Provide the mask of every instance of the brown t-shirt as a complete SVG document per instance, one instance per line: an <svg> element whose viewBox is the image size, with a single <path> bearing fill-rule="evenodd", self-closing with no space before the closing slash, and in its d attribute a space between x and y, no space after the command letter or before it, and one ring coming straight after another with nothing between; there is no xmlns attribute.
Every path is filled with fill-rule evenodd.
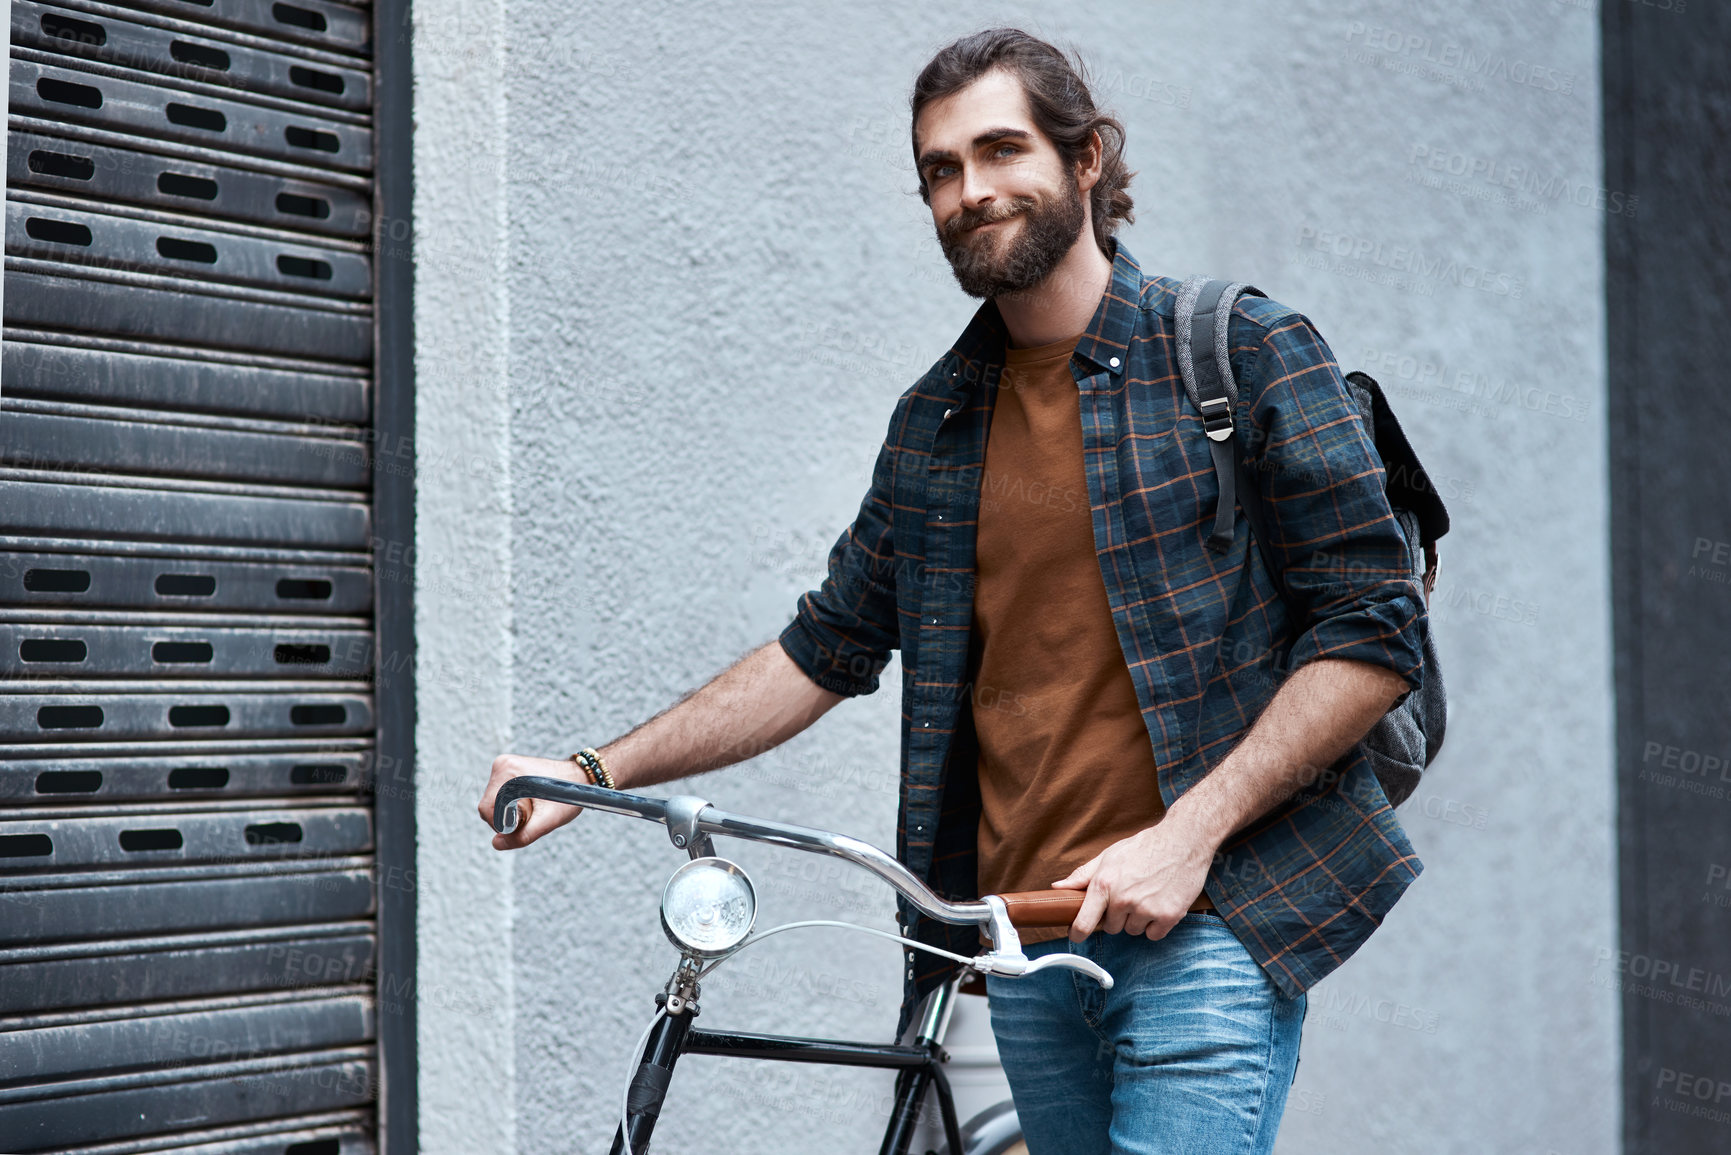
<svg viewBox="0 0 1731 1155"><path fill-rule="evenodd" d="M978 838L979 894L1043 889L1112 844L1156 823L1164 815L1150 740L1111 616L1097 555L1083 461L1078 389L1069 362L1078 337L1041 346L1008 350L991 420L981 488L973 624L978 660L972 691L982 809ZM1022 931L1024 944L1066 937L1065 928ZM1205 893L1194 908L1210 909Z"/></svg>

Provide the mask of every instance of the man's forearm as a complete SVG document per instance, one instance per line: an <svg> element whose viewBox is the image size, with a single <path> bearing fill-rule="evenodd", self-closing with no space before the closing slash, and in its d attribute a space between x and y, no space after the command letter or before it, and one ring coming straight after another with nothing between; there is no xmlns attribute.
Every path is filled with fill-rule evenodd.
<svg viewBox="0 0 1731 1155"><path fill-rule="evenodd" d="M800 732L843 698L815 685L789 657L776 640L748 654L710 682L599 751L618 789L639 788L721 767L760 754ZM586 776L569 760L507 754L496 758L477 809L482 821L492 824L498 792L510 779L528 774L584 782ZM519 825L511 832L493 834L493 846L500 850L521 849L580 814L575 805L525 799L519 809Z"/></svg>
<svg viewBox="0 0 1731 1155"><path fill-rule="evenodd" d="M1221 764L1177 799L1165 819L1188 828L1211 847L1218 847L1229 837L1308 784L1363 737L1406 688L1405 680L1390 670L1364 662L1345 659L1320 659L1304 664L1287 679L1251 729Z"/></svg>
<svg viewBox="0 0 1731 1155"><path fill-rule="evenodd" d="M1220 764L1176 800L1160 822L1113 844L1052 886L1088 892L1071 928L1070 939L1079 942L1097 929L1160 938L1176 924L1205 885L1212 857L1226 839L1308 783L1364 735L1406 687L1403 678L1387 670L1351 659L1318 659L1304 665L1286 680L1249 732Z"/></svg>
<svg viewBox="0 0 1731 1155"><path fill-rule="evenodd" d="M599 750L619 789L640 788L736 763L763 753L807 728L844 697L812 683L776 640L750 653L696 691Z"/></svg>

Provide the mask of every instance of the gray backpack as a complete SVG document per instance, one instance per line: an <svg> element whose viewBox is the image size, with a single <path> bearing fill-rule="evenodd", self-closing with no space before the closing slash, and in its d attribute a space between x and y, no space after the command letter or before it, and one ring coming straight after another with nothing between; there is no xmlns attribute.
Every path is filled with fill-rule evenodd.
<svg viewBox="0 0 1731 1155"><path fill-rule="evenodd" d="M1243 509L1268 571L1290 607L1292 601L1268 543L1267 520L1260 493L1246 469L1244 449L1235 432L1234 414L1239 392L1229 364L1228 324L1233 306L1241 295L1265 295L1249 285L1194 277L1182 285L1176 307L1178 358L1185 389L1203 419L1213 457L1220 495L1208 548L1222 553L1233 543L1235 506ZM1448 513L1404 434L1377 382L1360 371L1345 375L1356 407L1385 466L1385 491L1409 550L1413 577L1420 582L1428 605L1437 572L1436 541L1449 530ZM1413 793L1424 770L1440 750L1446 726L1446 694L1431 632L1427 628L1422 657L1422 685L1382 717L1361 741L1389 803L1396 807Z"/></svg>

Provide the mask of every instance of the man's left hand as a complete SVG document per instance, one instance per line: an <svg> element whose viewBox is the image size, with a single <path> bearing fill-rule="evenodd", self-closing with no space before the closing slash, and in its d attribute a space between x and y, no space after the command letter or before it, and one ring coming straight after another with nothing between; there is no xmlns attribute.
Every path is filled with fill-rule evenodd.
<svg viewBox="0 0 1731 1155"><path fill-rule="evenodd" d="M1114 844L1052 886L1062 889L1087 889L1085 900L1070 929L1070 941L1080 942L1097 929L1110 933L1125 932L1159 940L1177 924L1201 892L1215 848L1174 822L1163 821Z"/></svg>

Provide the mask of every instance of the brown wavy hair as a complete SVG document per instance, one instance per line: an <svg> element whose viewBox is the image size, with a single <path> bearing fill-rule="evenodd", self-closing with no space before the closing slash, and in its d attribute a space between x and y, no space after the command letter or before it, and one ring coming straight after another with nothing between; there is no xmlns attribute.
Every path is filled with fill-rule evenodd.
<svg viewBox="0 0 1731 1155"><path fill-rule="evenodd" d="M1126 190L1133 176L1122 158L1126 135L1121 121L1096 107L1080 56L1069 56L1051 44L1016 28L992 28L957 40L942 48L918 74L910 99L911 113L910 136L922 110L932 101L956 93L993 69L1002 69L1017 78L1025 92L1035 125L1052 141L1071 172L1087 157L1095 132L1102 142L1101 177L1089 193L1094 236L1102 252L1111 252L1108 242L1120 221L1134 223L1133 200ZM918 176L921 199L929 205L931 193L922 173ZM912 142L917 165L919 146L916 138Z"/></svg>

